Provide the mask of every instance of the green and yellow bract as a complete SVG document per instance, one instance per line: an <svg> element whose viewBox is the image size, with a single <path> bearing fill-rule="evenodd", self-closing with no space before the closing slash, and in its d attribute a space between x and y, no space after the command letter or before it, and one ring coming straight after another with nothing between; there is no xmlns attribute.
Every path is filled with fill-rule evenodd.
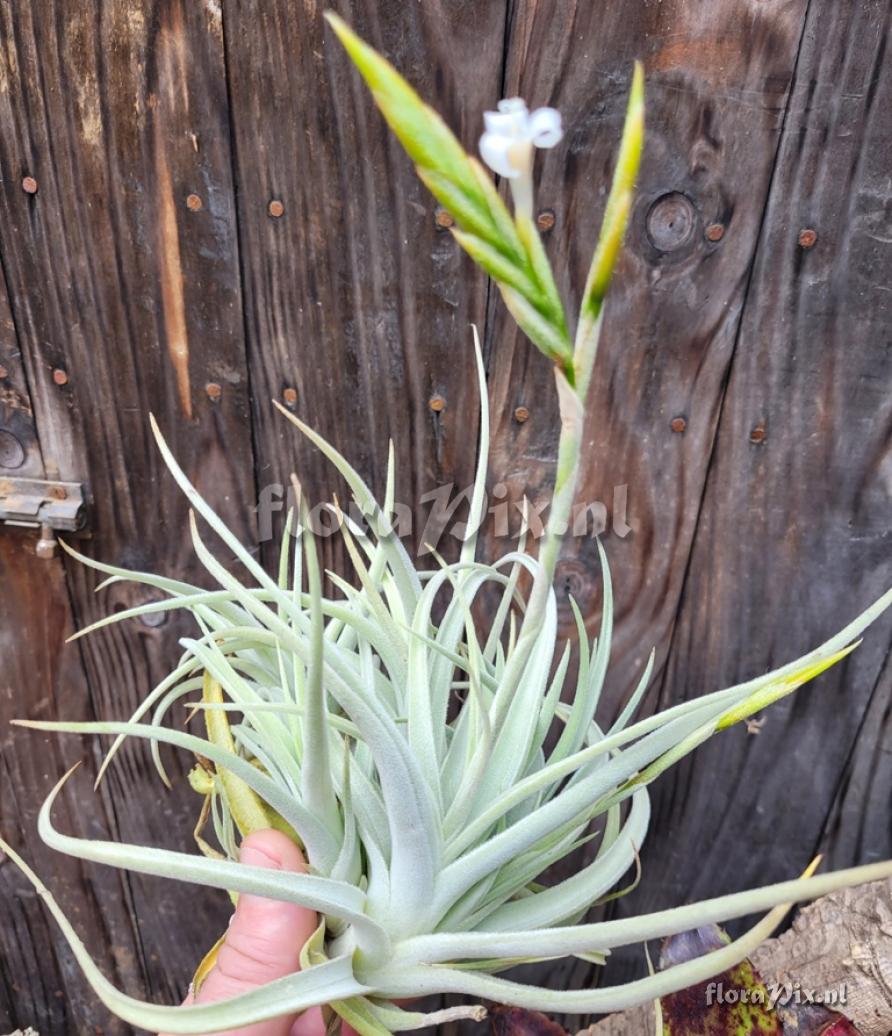
<svg viewBox="0 0 892 1036"><path fill-rule="evenodd" d="M327 1003L365 1036L423 1026L459 1016L481 1017L482 1007L460 1007L426 1016L393 1003L431 993L455 993L548 1011L583 1013L617 1010L705 980L742 960L776 925L790 904L848 885L892 875L892 863L883 863L784 883L641 917L580 924L589 907L609 895L636 860L649 820L649 782L712 735L792 691L847 654L862 631L892 602L892 591L814 652L769 674L632 722L651 675L653 656L621 716L607 730L595 719L611 647L612 591L602 549L603 611L598 639L590 645L578 608L577 676L564 705L572 647L559 644L553 576L577 481L585 399L597 348L604 299L629 214L643 133L643 75L636 67L617 168L573 340L536 227L523 213L510 214L489 178L395 71L336 18L330 20L430 190L455 217L457 241L494 277L516 321L554 365L562 418L556 484L545 537L535 557L522 546L489 565L476 559L476 530L484 513L488 430L485 375L478 345L476 357L482 406L480 453L467 536L458 561L420 572L388 525L396 491L392 454L384 502L379 504L347 459L290 413L282 412L335 464L368 522L368 529L337 511L357 585L331 574L338 595L326 598L314 541L305 513L288 518L277 577L269 576L196 491L155 429L164 460L199 516L245 568L247 581L237 580L206 546L193 513L190 532L196 554L219 589L209 591L174 579L128 571L80 557L114 581L128 579L162 591L166 599L116 614L93 627L174 609L187 609L199 627L176 667L127 722L29 723L34 728L116 736L109 759L125 737L147 738L163 777L158 744L176 745L214 764L195 773L222 852L200 839L205 856L68 837L52 827L51 808L63 779L40 811L39 830L47 845L86 860L228 890L272 897L318 910L322 923L303 951L304 970L224 1003L176 1008L141 1003L120 993L101 975L53 898L21 858L5 847L44 897L94 988L111 1010L136 1026L181 1034L219 1031ZM597 962L614 948L767 909L768 915L742 938L708 955L615 988L559 991L519 984L496 974L519 962L575 955ZM236 863L238 836L273 824L299 840L308 855L310 874L272 872ZM542 872L592 837L601 836L593 861L550 888L536 882ZM207 738L161 725L172 706L186 702L205 713ZM476 598L494 588L499 604L486 631L471 618Z"/></svg>

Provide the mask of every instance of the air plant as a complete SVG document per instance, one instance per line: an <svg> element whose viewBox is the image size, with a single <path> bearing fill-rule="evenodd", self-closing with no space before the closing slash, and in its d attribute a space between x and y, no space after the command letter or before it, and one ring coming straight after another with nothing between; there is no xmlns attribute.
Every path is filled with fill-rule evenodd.
<svg viewBox="0 0 892 1036"><path fill-rule="evenodd" d="M240 893L264 895L317 910L320 926L303 949L303 971L224 1002L178 1008L143 1003L120 993L103 977L53 898L24 861L4 845L44 898L97 994L112 1011L137 1026L179 1034L217 1032L325 1003L365 1036L409 1029L456 1017L481 1017L482 1007L456 1007L429 1016L396 1003L434 993L452 993L545 1011L602 1013L668 994L733 967L773 930L793 902L892 874L889 862L794 880L639 917L583 924L588 908L610 895L637 858L649 820L648 785L710 737L785 696L850 653L861 633L892 601L892 590L819 648L774 672L635 720L651 674L653 655L621 715L608 727L595 718L611 647L612 595L609 571L599 543L604 602L599 634L592 644L576 604L576 678L570 681L571 644L559 644L554 571L577 483L585 401L601 329L604 302L630 210L643 139L643 72L636 65L617 164L574 335L532 217L532 150L560 138L559 116L547 108L531 114L515 99L487 115L481 153L511 185L515 205L510 212L489 175L390 65L336 17L328 19L430 191L453 216L456 241L492 276L518 325L554 366L561 420L556 480L546 531L536 556L523 544L490 564L476 559L476 532L484 513L488 436L485 374L478 345L476 359L481 401L480 455L460 559L419 572L389 525L397 479L391 454L385 498L380 504L344 456L291 413L282 411L344 476L363 521L334 507L356 582L328 573L336 592L327 596L305 503L287 519L276 578L269 575L201 497L154 428L163 459L193 507L190 529L195 552L217 588L209 590L158 575L128 571L71 553L113 581L130 580L159 589L166 598L110 616L92 627L179 608L191 613L197 627L174 671L154 688L128 722L26 723L37 729L115 736L105 766L126 737L147 738L161 775L160 743L195 753L202 762L191 775L220 848L197 832L204 856L67 836L52 826L52 805L67 777L51 792L40 812L39 831L47 845L82 859ZM521 984L498 974L518 963L575 955L599 963L611 949L766 910L768 914L745 935L711 953L618 987L562 991ZM238 837L270 825L284 830L302 845L311 867L307 874L273 872L236 863ZM539 884L542 873L598 834L593 860L554 885ZM173 706L186 702L205 719L206 737L162 723ZM248 578L238 580L207 547L196 513L243 566ZM474 621L475 600L494 589L498 605L484 630ZM198 982L215 960L212 949L196 976Z"/></svg>

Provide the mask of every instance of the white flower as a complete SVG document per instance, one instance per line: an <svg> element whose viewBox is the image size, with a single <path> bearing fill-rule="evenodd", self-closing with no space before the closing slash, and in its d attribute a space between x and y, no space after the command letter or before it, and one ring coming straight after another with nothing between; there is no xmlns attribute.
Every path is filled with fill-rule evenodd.
<svg viewBox="0 0 892 1036"><path fill-rule="evenodd" d="M479 147L484 162L497 174L509 180L516 210L532 217L532 178L533 148L553 148L563 136L560 113L552 108L540 108L530 113L522 98L511 98L500 101L495 112L484 112L485 131L481 137Z"/></svg>
<svg viewBox="0 0 892 1036"><path fill-rule="evenodd" d="M480 140L480 153L486 164L500 176L513 179L529 173L532 156L532 147L551 148L559 142L563 135L560 112L552 108L540 108L530 113L522 98L512 98L500 101L496 112L488 111L484 113L485 131Z"/></svg>

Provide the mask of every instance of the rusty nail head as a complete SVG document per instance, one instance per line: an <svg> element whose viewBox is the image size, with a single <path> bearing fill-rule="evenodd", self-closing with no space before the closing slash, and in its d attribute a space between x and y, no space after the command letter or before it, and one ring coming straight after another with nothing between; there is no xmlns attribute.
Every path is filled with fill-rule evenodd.
<svg viewBox="0 0 892 1036"><path fill-rule="evenodd" d="M765 440L766 436L766 430L764 425L758 424L751 430L749 438L752 443L759 444Z"/></svg>
<svg viewBox="0 0 892 1036"><path fill-rule="evenodd" d="M454 218L447 210L441 207L437 207L435 214L435 224L437 228L443 230L451 228L454 224Z"/></svg>
<svg viewBox="0 0 892 1036"><path fill-rule="evenodd" d="M725 231L725 226L719 222L715 222L708 226L705 233L708 240L712 242L718 242L723 238Z"/></svg>
<svg viewBox="0 0 892 1036"><path fill-rule="evenodd" d="M52 376L54 383L59 386L63 386L67 384L69 380L69 376L65 370L61 368L57 368L53 370Z"/></svg>
<svg viewBox="0 0 892 1036"><path fill-rule="evenodd" d="M514 417L517 422L522 424L527 421L530 415L527 407L523 406L518 406L514 411Z"/></svg>
<svg viewBox="0 0 892 1036"><path fill-rule="evenodd" d="M554 211L550 209L544 209L537 215L536 222L539 230L545 232L549 231L555 226L556 218Z"/></svg>
<svg viewBox="0 0 892 1036"><path fill-rule="evenodd" d="M440 395L438 394L431 397L429 401L429 407L433 412L438 413L443 411L446 405L446 400Z"/></svg>
<svg viewBox="0 0 892 1036"><path fill-rule="evenodd" d="M27 193L32 195L37 193L38 187L37 181L31 176L25 176L22 181L22 189Z"/></svg>
<svg viewBox="0 0 892 1036"><path fill-rule="evenodd" d="M186 199L186 206L192 211L198 211L202 208L203 204L201 197L194 193L190 193Z"/></svg>
<svg viewBox="0 0 892 1036"><path fill-rule="evenodd" d="M817 240L817 232L811 228L805 228L800 231L798 238L799 245L804 249L808 249L814 246Z"/></svg>
<svg viewBox="0 0 892 1036"><path fill-rule="evenodd" d="M290 407L296 405L298 396L296 388L288 387L283 391L283 398L286 405Z"/></svg>
<svg viewBox="0 0 892 1036"><path fill-rule="evenodd" d="M269 215L274 218L278 218L282 216L285 210L283 202L277 199L275 199L269 202L268 209Z"/></svg>
<svg viewBox="0 0 892 1036"><path fill-rule="evenodd" d="M221 398L222 392L222 387L217 383L211 382L206 385L205 390L208 397L211 401L216 402Z"/></svg>
<svg viewBox="0 0 892 1036"><path fill-rule="evenodd" d="M9 373L8 369L4 366L0 364L0 379L4 379L8 377Z"/></svg>
<svg viewBox="0 0 892 1036"><path fill-rule="evenodd" d="M683 433L686 429L686 419L682 416L674 417L670 423L671 430L675 433Z"/></svg>
<svg viewBox="0 0 892 1036"><path fill-rule="evenodd" d="M59 485L49 487L49 496L53 499L62 501L68 499L68 493L64 486L57 486Z"/></svg>

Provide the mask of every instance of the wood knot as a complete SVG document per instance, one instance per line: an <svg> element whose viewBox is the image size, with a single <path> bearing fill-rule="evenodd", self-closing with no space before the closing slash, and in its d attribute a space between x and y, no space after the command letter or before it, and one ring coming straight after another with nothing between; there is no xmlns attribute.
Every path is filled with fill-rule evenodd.
<svg viewBox="0 0 892 1036"><path fill-rule="evenodd" d="M556 591L560 622L570 621L572 614L570 603L571 596L580 607L584 615L588 613L594 601L596 584L592 577L592 570L580 558L562 558L556 566L554 586Z"/></svg>
<svg viewBox="0 0 892 1036"><path fill-rule="evenodd" d="M169 617L169 613L165 611L148 612L140 616L140 623L147 628L152 629L159 628L166 624ZM143 603L152 603L155 599L151 599Z"/></svg>
<svg viewBox="0 0 892 1036"><path fill-rule="evenodd" d="M646 218L646 231L651 244L661 252L673 252L687 245L692 239L698 218L694 204L687 196L680 192L670 192L653 201Z"/></svg>
<svg viewBox="0 0 892 1036"><path fill-rule="evenodd" d="M26 458L26 451L20 440L9 431L0 429L0 468L11 469L16 469L22 466Z"/></svg>

